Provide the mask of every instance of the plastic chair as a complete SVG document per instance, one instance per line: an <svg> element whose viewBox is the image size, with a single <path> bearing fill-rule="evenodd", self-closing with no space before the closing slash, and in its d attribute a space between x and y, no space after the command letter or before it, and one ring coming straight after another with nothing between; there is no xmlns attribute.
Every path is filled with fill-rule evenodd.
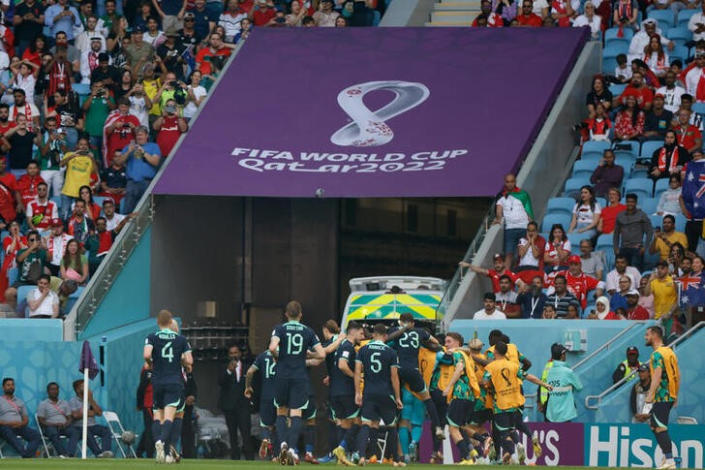
<svg viewBox="0 0 705 470"><path fill-rule="evenodd" d="M672 41L679 40L689 41L692 40L692 33L685 27L674 27L668 29L666 36Z"/></svg>
<svg viewBox="0 0 705 470"><path fill-rule="evenodd" d="M604 250L607 248L613 248L613 234L603 234L598 236L596 245L594 250Z"/></svg>
<svg viewBox="0 0 705 470"><path fill-rule="evenodd" d="M686 27L686 29L691 16L702 11L699 9L685 9L687 10L682 10L678 13L677 24L677 28Z"/></svg>
<svg viewBox="0 0 705 470"><path fill-rule="evenodd" d="M677 58L684 62L689 56L689 50L683 45L676 45L673 50L674 51L669 52L669 56L671 61Z"/></svg>
<svg viewBox="0 0 705 470"><path fill-rule="evenodd" d="M569 196L578 192L582 186L589 185L590 183L588 178L579 177L577 178L571 178L566 181L565 185L564 194Z"/></svg>
<svg viewBox="0 0 705 470"><path fill-rule="evenodd" d="M595 169L603 157L603 152L594 152L592 151L587 153L583 153L579 161L586 162L590 162ZM583 163L586 165L589 163Z"/></svg>
<svg viewBox="0 0 705 470"><path fill-rule="evenodd" d="M599 154L601 158L603 153L606 149L610 148L610 143L601 141L588 141L583 144L582 151L583 157L587 153L595 152Z"/></svg>
<svg viewBox="0 0 705 470"><path fill-rule="evenodd" d="M652 180L648 179L630 179L626 181L625 185L624 194L632 193L636 194L640 198L651 198L653 193L653 184Z"/></svg>
<svg viewBox="0 0 705 470"><path fill-rule="evenodd" d="M606 198L602 197L596 197L595 199L598 204L599 204L601 208L603 208L607 206L607 202Z"/></svg>
<svg viewBox="0 0 705 470"><path fill-rule="evenodd" d="M571 220L571 216L563 213L552 213L544 216L541 227L541 232L550 232L552 226L556 224L561 224L566 232Z"/></svg>
<svg viewBox="0 0 705 470"><path fill-rule="evenodd" d="M635 141L631 140L632 141L625 141L615 142L614 147L615 155L619 152L628 152L632 155L636 156L638 155L641 144L639 141Z"/></svg>
<svg viewBox="0 0 705 470"><path fill-rule="evenodd" d="M562 213L572 216L572 212L576 202L573 198L563 197L556 197L549 199L547 206L547 213L553 213L557 214Z"/></svg>
<svg viewBox="0 0 705 470"><path fill-rule="evenodd" d="M664 145L662 141L646 141L641 144L640 157L646 157L651 158L654 152L659 149Z"/></svg>
<svg viewBox="0 0 705 470"><path fill-rule="evenodd" d="M692 109L693 113L701 114L705 113L705 103L701 102L697 102L693 104Z"/></svg>
<svg viewBox="0 0 705 470"><path fill-rule="evenodd" d="M589 237L582 233L573 232L566 235L571 244L571 248L573 252L577 252L579 248L580 244L580 242L584 239L588 239Z"/></svg>
<svg viewBox="0 0 705 470"><path fill-rule="evenodd" d="M587 160L580 160L576 161L573 167L572 176L573 178L580 177L585 177L589 178L597 167L591 159L586 161Z"/></svg>
<svg viewBox="0 0 705 470"><path fill-rule="evenodd" d="M11 285L15 284L18 278L19 274L18 268L14 267L16 268L11 268L9 269L7 274L8 278L8 285L13 286Z"/></svg>
<svg viewBox="0 0 705 470"><path fill-rule="evenodd" d="M652 198L646 198L642 200L639 200L638 205L640 209L644 211L647 215L654 214L656 210L658 203L658 197Z"/></svg>
<svg viewBox="0 0 705 470"><path fill-rule="evenodd" d="M628 54L628 46L625 47L623 43L613 43L603 49L602 54L603 59L608 58L616 58L620 54Z"/></svg>
<svg viewBox="0 0 705 470"><path fill-rule="evenodd" d="M662 227L663 219L664 216L649 214L649 219L654 229L657 227Z"/></svg>
<svg viewBox="0 0 705 470"><path fill-rule="evenodd" d="M680 232L684 232L687 221L686 217L685 216L681 214L677 214L676 216L675 214L675 230Z"/></svg>
<svg viewBox="0 0 705 470"><path fill-rule="evenodd" d="M654 198L658 200L658 197L659 199L661 193L665 191L669 188L669 178L663 178L658 180L657 179L654 191Z"/></svg>
<svg viewBox="0 0 705 470"><path fill-rule="evenodd" d="M125 444L133 459L134 458L138 458L132 446L124 443L122 439L122 435L125 431L116 412L108 411L103 411L103 416L114 440L115 440L124 459L128 457L122 445ZM139 437L135 432L135 443Z"/></svg>
<svg viewBox="0 0 705 470"><path fill-rule="evenodd" d="M616 69L617 65L616 58L614 57L603 57L602 62L602 73L608 75L613 75Z"/></svg>
<svg viewBox="0 0 705 470"><path fill-rule="evenodd" d="M627 84L611 84L609 88L610 92L615 96L619 96L623 93L626 88Z"/></svg>
<svg viewBox="0 0 705 470"><path fill-rule="evenodd" d="M606 30L605 33L605 42L609 39L617 38L619 31L619 27L614 27ZM634 35L634 31L630 28L624 28L623 33L623 38L630 42Z"/></svg>

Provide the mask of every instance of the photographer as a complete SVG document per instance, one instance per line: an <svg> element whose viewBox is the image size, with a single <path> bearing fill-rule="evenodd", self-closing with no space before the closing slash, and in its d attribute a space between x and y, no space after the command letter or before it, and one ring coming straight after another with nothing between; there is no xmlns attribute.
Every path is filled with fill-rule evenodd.
<svg viewBox="0 0 705 470"><path fill-rule="evenodd" d="M85 129L89 136L91 148L102 149L103 133L104 124L111 110L115 109L116 105L110 94L104 86L102 81L99 80L92 83L91 88L91 92L83 104L82 108L85 113Z"/></svg>
<svg viewBox="0 0 705 470"><path fill-rule="evenodd" d="M184 118L179 116L179 112L175 100L169 99L162 109L163 113L153 124L153 128L157 133L156 141L160 149L162 155L166 157L168 156L178 140L180 136L188 130L188 125Z"/></svg>
<svg viewBox="0 0 705 470"><path fill-rule="evenodd" d="M149 185L152 179L156 174L161 161L161 153L158 145L153 142L148 142L149 130L143 126L139 126L135 132L135 141L131 143L123 149L121 153L115 155L115 159L121 164L126 164L127 185L123 210L126 214L133 212L137 204Z"/></svg>
<svg viewBox="0 0 705 470"><path fill-rule="evenodd" d="M28 248L22 249L18 251L16 259L19 269L18 285L36 285L41 275L43 275L46 268L48 256L46 250L42 247L40 237L38 231L31 231L27 234Z"/></svg>

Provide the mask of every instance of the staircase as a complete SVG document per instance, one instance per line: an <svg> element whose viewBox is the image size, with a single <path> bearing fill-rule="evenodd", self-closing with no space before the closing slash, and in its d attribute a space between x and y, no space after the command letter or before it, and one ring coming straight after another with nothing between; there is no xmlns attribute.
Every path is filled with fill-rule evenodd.
<svg viewBox="0 0 705 470"><path fill-rule="evenodd" d="M435 4L431 13L430 21L426 23L426 26L442 26L469 27L475 18L480 12L480 0L443 0Z"/></svg>

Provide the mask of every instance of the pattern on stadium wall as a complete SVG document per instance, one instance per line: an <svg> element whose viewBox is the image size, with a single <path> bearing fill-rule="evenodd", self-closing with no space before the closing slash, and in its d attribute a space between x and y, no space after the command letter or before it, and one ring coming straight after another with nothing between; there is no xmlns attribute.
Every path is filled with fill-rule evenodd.
<svg viewBox="0 0 705 470"><path fill-rule="evenodd" d="M441 300L441 296L431 294L427 295L391 294L374 295L366 294L361 294L352 298L348 312L348 319L353 320L376 319L394 319L399 317L403 313L411 313L416 319L423 319L436 320L436 309Z"/></svg>

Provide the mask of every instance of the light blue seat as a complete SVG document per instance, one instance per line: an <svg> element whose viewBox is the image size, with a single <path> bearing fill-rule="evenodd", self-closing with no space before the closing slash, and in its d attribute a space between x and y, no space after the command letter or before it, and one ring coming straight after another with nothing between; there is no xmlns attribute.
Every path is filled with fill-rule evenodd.
<svg viewBox="0 0 705 470"><path fill-rule="evenodd" d="M603 57L602 62L602 72L607 75L613 75L616 69L617 65L616 58L614 57Z"/></svg>
<svg viewBox="0 0 705 470"><path fill-rule="evenodd" d="M684 62L689 56L689 52L688 48L683 45L676 45L673 50L669 52L669 57L671 61L677 58Z"/></svg>
<svg viewBox="0 0 705 470"><path fill-rule="evenodd" d="M647 168L634 168L631 173L629 177L630 178L635 178L633 179L640 178L648 178Z"/></svg>
<svg viewBox="0 0 705 470"><path fill-rule="evenodd" d="M27 296L32 290L37 287L33 285L24 285L17 288L17 302L19 306L25 299L26 301ZM25 317L29 316L29 308L28 303L25 308Z"/></svg>
<svg viewBox="0 0 705 470"><path fill-rule="evenodd" d="M638 201L638 207L642 210L648 215L650 215L656 212L656 208L658 204L658 198L645 198Z"/></svg>
<svg viewBox="0 0 705 470"><path fill-rule="evenodd" d="M617 156L615 160L615 164L623 167L625 174L626 179L626 175L630 174L632 169L636 163L636 158L633 154L624 152L620 152L619 156Z"/></svg>
<svg viewBox="0 0 705 470"><path fill-rule="evenodd" d="M637 156L641 145L640 141L621 141L619 142L615 142L614 148L615 156L619 152L625 152L635 156Z"/></svg>
<svg viewBox="0 0 705 470"><path fill-rule="evenodd" d="M675 214L675 230L680 232L684 232L687 221L687 220L685 216L681 214L677 214L676 216Z"/></svg>
<svg viewBox="0 0 705 470"><path fill-rule="evenodd" d="M582 155L591 152L596 152L601 156L604 151L610 147L610 143L601 141L588 141L583 144Z"/></svg>
<svg viewBox="0 0 705 470"><path fill-rule="evenodd" d="M562 213L567 214L572 216L572 212L576 202L573 198L565 197L555 197L550 199L549 200L547 206L547 213Z"/></svg>
<svg viewBox="0 0 705 470"><path fill-rule="evenodd" d="M571 244L571 251L574 253L578 253L579 251L580 242L585 239L589 239L590 237L583 233L578 233L577 231L572 233L568 233L567 236Z"/></svg>
<svg viewBox="0 0 705 470"><path fill-rule="evenodd" d="M579 161L586 162L590 162L593 166L593 168L597 167L597 166L603 157L603 152L589 152L587 153L583 153Z"/></svg>
<svg viewBox="0 0 705 470"><path fill-rule="evenodd" d="M93 196L93 199L94 203L101 207L105 199L105 197L103 196Z"/></svg>
<svg viewBox="0 0 705 470"><path fill-rule="evenodd" d="M618 38L619 31L619 27L614 27L606 30L605 33L605 41L612 39L622 39L622 38ZM634 32L631 28L624 28L623 31L623 39L630 41L633 38Z"/></svg>
<svg viewBox="0 0 705 470"><path fill-rule="evenodd" d="M657 227L662 227L663 218L664 217L659 215L649 214L649 219L653 228L655 229Z"/></svg>
<svg viewBox="0 0 705 470"><path fill-rule="evenodd" d="M692 34L687 27L676 27L672 28L669 28L666 35L672 41L677 39L681 40L688 41L692 40Z"/></svg>
<svg viewBox="0 0 705 470"><path fill-rule="evenodd" d="M15 268L10 268L7 273L8 279L8 285L10 285L11 286L17 282L19 274L18 268L14 267Z"/></svg>
<svg viewBox="0 0 705 470"><path fill-rule="evenodd" d="M656 9L652 9L647 13L647 17L657 20L657 21L667 23L670 27L674 26L674 18L673 11L669 9L660 10ZM666 28L664 31L668 29Z"/></svg>
<svg viewBox="0 0 705 470"><path fill-rule="evenodd" d="M682 10L678 13L677 23L677 27L681 28L682 27L687 27L689 21L691 16L701 11L701 9L688 9Z"/></svg>
<svg viewBox="0 0 705 470"><path fill-rule="evenodd" d="M582 186L590 185L589 178L580 177L575 178L571 178L567 180L565 184L564 195L570 196L577 194Z"/></svg>
<svg viewBox="0 0 705 470"><path fill-rule="evenodd" d="M556 224L561 224L566 232L572 218L568 215L563 213L554 213L552 214L548 214L544 216L541 227L541 232L550 232L552 226Z"/></svg>
<svg viewBox="0 0 705 470"><path fill-rule="evenodd" d="M656 184L654 190L654 198L658 200L658 197L659 199L661 193L665 191L669 188L669 179L667 178L663 178L658 180L657 179Z"/></svg>
<svg viewBox="0 0 705 470"><path fill-rule="evenodd" d="M628 84L611 84L609 88L610 92L612 93L614 97L620 96L624 91L627 85Z"/></svg>
<svg viewBox="0 0 705 470"><path fill-rule="evenodd" d="M640 156L643 157L651 158L654 152L660 148L664 145L662 141L646 141L641 144Z"/></svg>
<svg viewBox="0 0 705 470"><path fill-rule="evenodd" d="M603 234L598 236L595 248L595 250L604 251L610 251L613 246L613 234Z"/></svg>
<svg viewBox="0 0 705 470"><path fill-rule="evenodd" d="M596 201L600 206L602 208L606 207L607 203L607 202L606 198L602 197L596 197L595 199Z"/></svg>
<svg viewBox="0 0 705 470"><path fill-rule="evenodd" d="M586 161L581 159L575 162L573 167L572 176L573 178L580 177L584 177L591 178L590 177L598 165L591 159Z"/></svg>
<svg viewBox="0 0 705 470"><path fill-rule="evenodd" d="M637 195L639 199L646 198L651 198L653 189L653 182L649 179L645 179L640 178L636 179L631 179L627 180L624 187L624 191L625 195L631 193L633 193Z"/></svg>
<svg viewBox="0 0 705 470"><path fill-rule="evenodd" d="M613 43L603 49L602 54L603 59L608 58L616 58L620 54L628 54L628 46L626 46L622 43Z"/></svg>
<svg viewBox="0 0 705 470"><path fill-rule="evenodd" d="M692 111L697 114L705 114L705 103L701 102L695 102L692 107Z"/></svg>

